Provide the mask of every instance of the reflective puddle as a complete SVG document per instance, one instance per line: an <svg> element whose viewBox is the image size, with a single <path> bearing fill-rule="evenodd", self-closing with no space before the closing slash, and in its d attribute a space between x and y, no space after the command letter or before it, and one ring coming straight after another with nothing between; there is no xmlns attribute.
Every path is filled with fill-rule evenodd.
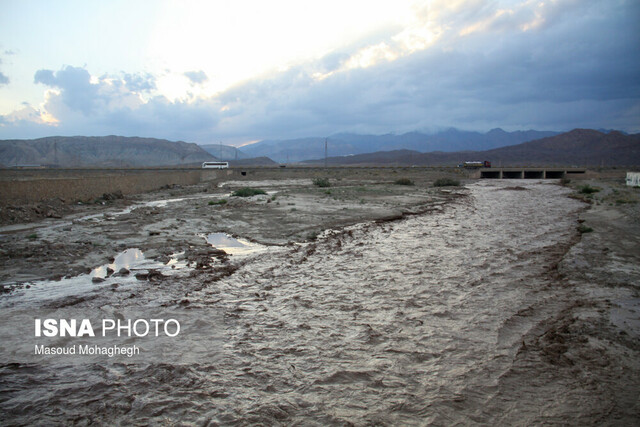
<svg viewBox="0 0 640 427"><path fill-rule="evenodd" d="M133 249L128 249L116 256L113 263L103 265L94 269L89 276L94 277L99 277L104 278L110 274L109 269L111 270L111 273L120 271L123 267L129 270L134 266L137 266L145 261L144 253L140 249L132 248Z"/></svg>
<svg viewBox="0 0 640 427"><path fill-rule="evenodd" d="M262 245L242 239L233 237L225 233L221 233L211 233L205 236L207 243L218 249L220 249L231 255L246 255L268 250L267 246Z"/></svg>
<svg viewBox="0 0 640 427"><path fill-rule="evenodd" d="M94 268L90 273L72 277L65 277L60 280L40 280L25 282L19 285L9 283L3 286L14 287L11 300L6 302L13 304L17 301L26 302L37 302L80 295L89 292L96 292L105 287L117 284L117 286L126 285L131 286L141 283L136 277L136 273L145 273L151 270L156 270L165 275L178 275L189 268L188 262L184 257L184 252L173 254L169 261L165 263L147 259L142 251L137 248L130 248L118 254L111 263ZM129 271L119 273L123 268Z"/></svg>

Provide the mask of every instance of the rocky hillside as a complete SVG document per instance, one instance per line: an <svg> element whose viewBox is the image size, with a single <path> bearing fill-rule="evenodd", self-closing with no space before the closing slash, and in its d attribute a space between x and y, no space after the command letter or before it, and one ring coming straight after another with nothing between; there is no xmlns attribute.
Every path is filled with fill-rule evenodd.
<svg viewBox="0 0 640 427"><path fill-rule="evenodd" d="M443 165L454 166L464 161L477 161L490 160L494 166L604 166L640 166L640 134L627 135L616 131L606 133L594 130L576 129L569 132L516 145L483 151L464 151L452 153L439 152L425 153L409 150L399 150L330 158L329 163L333 165L364 164L433 165ZM323 160L306 162L322 164Z"/></svg>
<svg viewBox="0 0 640 427"><path fill-rule="evenodd" d="M207 145L200 144L200 147L212 155L222 160L239 160L246 159L249 157L245 153L235 147L217 144L205 144Z"/></svg>
<svg viewBox="0 0 640 427"><path fill-rule="evenodd" d="M6 166L25 165L46 165L64 167L123 167L166 166L196 164L216 158L195 144L183 142L174 142L162 139L115 136L93 137L75 136L73 137L51 137L29 140L0 140L0 165Z"/></svg>
<svg viewBox="0 0 640 427"><path fill-rule="evenodd" d="M437 151L450 152L469 150L487 150L504 146L512 145L558 134L556 132L534 131L536 130L508 132L498 128L485 133L464 131L453 128L433 134L427 134L419 132L412 132L399 135L394 134L380 135L364 135L344 133L332 135L326 138L329 156L337 156L354 155L382 151L411 150L424 153ZM243 151L252 157L259 156L267 156L282 163L324 158L325 137L284 140L265 140L242 147Z"/></svg>

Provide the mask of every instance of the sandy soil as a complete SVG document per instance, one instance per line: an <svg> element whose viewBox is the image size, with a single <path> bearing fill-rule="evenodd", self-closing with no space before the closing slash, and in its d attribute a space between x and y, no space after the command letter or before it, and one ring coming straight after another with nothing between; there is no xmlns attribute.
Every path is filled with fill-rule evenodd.
<svg viewBox="0 0 640 427"><path fill-rule="evenodd" d="M36 310L49 310L59 316L91 312L126 313L161 307L177 311L187 326L198 325L207 334L190 337L188 349L158 360L54 366L11 357L0 366L0 403L3 424L90 422L110 423L287 424L326 425L469 424L636 425L640 419L640 192L614 180L581 181L564 188L553 182L501 181L466 182L466 188L433 188L433 176L410 175L416 186L393 185L398 176L390 172L333 177L331 188L318 188L308 179L243 181L171 189L97 204L74 206L69 215L23 224L6 224L0 231L0 280L5 283L3 340L17 344L21 338L5 326ZM254 243L254 254L224 254L207 243L207 235L221 231ZM126 277L105 270L117 253L139 248L148 262ZM244 198L229 196L232 190L248 185L264 189L268 194ZM579 191L586 184L601 190L588 196ZM75 277L31 286L38 279L55 279L64 276ZM89 274L105 282L91 283Z"/></svg>

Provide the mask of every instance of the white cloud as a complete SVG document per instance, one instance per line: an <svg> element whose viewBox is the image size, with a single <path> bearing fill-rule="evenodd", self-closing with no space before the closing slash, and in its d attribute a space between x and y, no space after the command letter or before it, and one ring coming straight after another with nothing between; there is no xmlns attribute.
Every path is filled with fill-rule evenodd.
<svg viewBox="0 0 640 427"><path fill-rule="evenodd" d="M204 71L200 70L198 71L188 71L184 73L183 74L190 80L192 84L202 84L209 80L208 77Z"/></svg>

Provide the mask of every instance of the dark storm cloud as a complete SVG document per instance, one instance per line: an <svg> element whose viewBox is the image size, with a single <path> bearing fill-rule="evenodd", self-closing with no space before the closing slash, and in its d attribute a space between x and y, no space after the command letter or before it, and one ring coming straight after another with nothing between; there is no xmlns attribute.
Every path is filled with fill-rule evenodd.
<svg viewBox="0 0 640 427"><path fill-rule="evenodd" d="M185 76L190 80L192 84L201 84L207 81L208 81L208 77L205 72L200 70L201 71L189 71L184 73Z"/></svg>
<svg viewBox="0 0 640 427"><path fill-rule="evenodd" d="M383 62L371 67L337 73L321 81L314 81L303 67L291 70L267 81L253 82L227 92L221 99L230 105L230 118L226 123L228 132L250 131L257 137L289 137L313 134L324 135L340 130L367 132L405 131L447 125L485 130L493 127L554 129L568 130L574 127L621 127L631 131L639 131L640 121L632 116L640 107L640 47L636 22L638 6L630 4L611 11L607 2L585 6L578 2L551 9L534 28L522 32L521 27L536 16L528 12L509 19L490 19L483 31L465 35L455 34L442 43L392 62Z"/></svg>
<svg viewBox="0 0 640 427"><path fill-rule="evenodd" d="M398 38L377 35L367 42L345 47L313 62L302 64L265 78L245 82L207 99L194 97L173 102L161 96L142 99L141 93L155 89L155 79L147 73L93 78L85 68L66 67L58 71L40 70L34 76L35 81L56 89L49 93L44 109L59 121L56 133L146 135L194 141L209 141L213 139L240 140L326 135L342 131L369 133L403 132L449 126L479 130L501 127L511 130L526 128L568 130L576 127L617 128L634 132L640 131L640 52L639 33L640 3L630 1L552 2L523 3L505 13L494 2L478 0L452 10L444 0L440 8L425 9L422 18L426 21L438 19L442 30L437 41L425 49L403 53ZM396 48L396 60L379 60L366 67L349 67L349 61L369 45ZM208 78L202 70L183 74L194 84L204 83ZM5 115L3 130L10 129L9 118Z"/></svg>

